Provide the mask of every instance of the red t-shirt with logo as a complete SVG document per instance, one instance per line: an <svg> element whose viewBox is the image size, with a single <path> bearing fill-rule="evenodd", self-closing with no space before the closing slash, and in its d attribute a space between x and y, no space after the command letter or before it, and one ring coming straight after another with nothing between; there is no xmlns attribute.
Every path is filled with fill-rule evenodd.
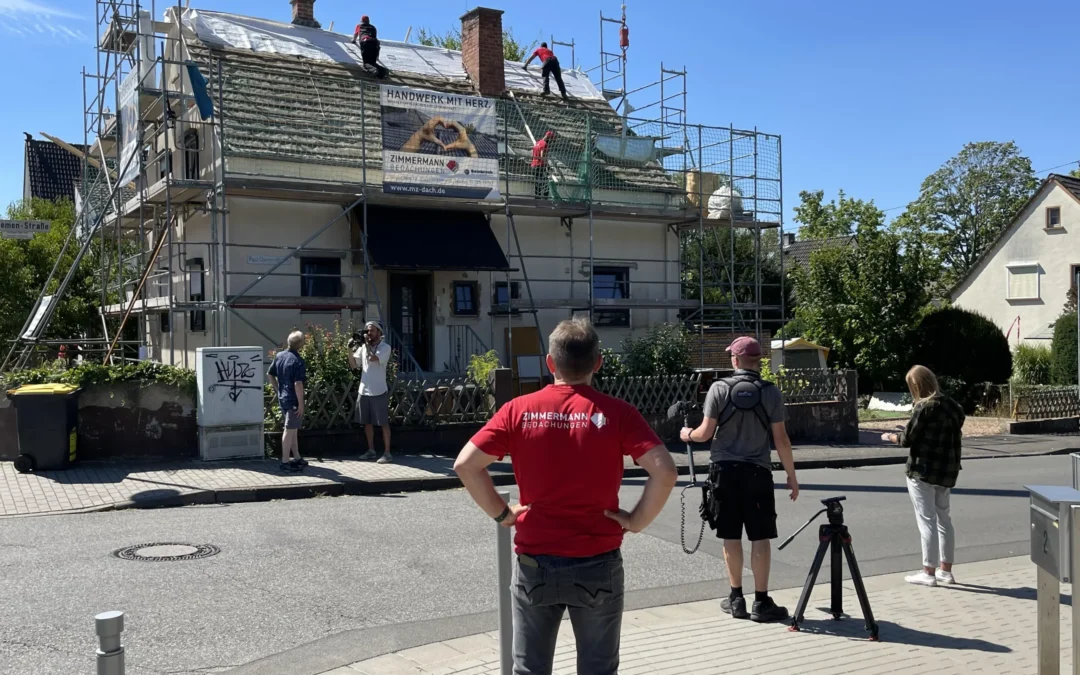
<svg viewBox="0 0 1080 675"><path fill-rule="evenodd" d="M555 555L569 557L590 557L620 548L623 537L622 527L604 515L604 510L618 510L625 454L635 459L662 443L642 416L632 405L583 385L554 385L508 402L471 440L484 453L500 458L510 454L522 504L531 508L516 521L515 551L531 555Z"/></svg>

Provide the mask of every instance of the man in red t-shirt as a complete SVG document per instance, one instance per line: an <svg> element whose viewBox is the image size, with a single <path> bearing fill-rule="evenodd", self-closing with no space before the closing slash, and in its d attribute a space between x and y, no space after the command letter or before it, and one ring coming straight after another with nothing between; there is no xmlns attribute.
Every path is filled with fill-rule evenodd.
<svg viewBox="0 0 1080 675"><path fill-rule="evenodd" d="M591 388L592 377L602 364L598 336L587 319L562 321L550 336L547 364L556 382L536 393L512 399L465 447L455 462L455 470L475 502L492 518L505 527L516 527L515 548L517 559L512 590L515 674L551 674L557 635L563 612L569 610L577 644L577 673L592 675L616 675L619 664L619 648L624 590L621 544L625 532L641 532L660 512L677 480L677 470L666 448L634 406ZM625 455L634 458L649 474L641 499L630 513L619 509L619 496ZM508 507L497 493L486 467L507 455L511 456L521 503Z"/></svg>
<svg viewBox="0 0 1080 675"><path fill-rule="evenodd" d="M549 148L549 144L553 142L555 137L554 132L549 130L545 134L540 140L536 142L532 150L532 159L531 166L534 176L535 186L534 184L535 195L538 199L547 197L549 193L547 163L547 155Z"/></svg>
<svg viewBox="0 0 1080 675"><path fill-rule="evenodd" d="M544 81L544 85L543 94L546 96L550 94L550 78L554 77L564 102L569 102L561 71L561 67L558 59L548 47L547 42L542 42L539 48L538 47L524 64L524 69L528 71L528 66L533 60L538 58L542 65L542 74Z"/></svg>

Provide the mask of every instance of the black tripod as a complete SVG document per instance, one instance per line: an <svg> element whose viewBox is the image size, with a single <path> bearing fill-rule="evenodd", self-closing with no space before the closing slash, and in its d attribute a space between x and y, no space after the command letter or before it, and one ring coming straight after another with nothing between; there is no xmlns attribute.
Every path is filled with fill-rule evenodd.
<svg viewBox="0 0 1080 675"><path fill-rule="evenodd" d="M823 513L827 513L828 523L819 527L819 546L791 620L790 631L798 631L818 575L827 551L831 554L831 603L830 612L835 620L839 620L844 614L842 607L842 550L846 559L866 623L866 629L870 634L870 640L875 641L879 640L879 629L873 615L852 545L852 539L844 522L842 502L847 497L841 496L820 500L826 508L816 514L779 546L780 551Z"/></svg>

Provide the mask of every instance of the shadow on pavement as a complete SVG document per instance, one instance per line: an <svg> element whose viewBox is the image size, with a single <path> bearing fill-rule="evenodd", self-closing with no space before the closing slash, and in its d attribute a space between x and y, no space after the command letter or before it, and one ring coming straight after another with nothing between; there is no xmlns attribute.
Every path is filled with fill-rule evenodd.
<svg viewBox="0 0 1080 675"><path fill-rule="evenodd" d="M843 492L878 492L907 494L907 488L899 486L865 485L804 484L800 483L800 489L806 491ZM951 493L955 495L1002 497L1029 498L1030 494L1027 490L968 488L953 488ZM786 485L777 482L774 487L778 490L786 489Z"/></svg>
<svg viewBox="0 0 1080 675"><path fill-rule="evenodd" d="M1012 649L1006 646L978 639L956 637L923 631L887 621L878 621L881 642L939 649L947 649L993 653L1012 653ZM869 640L863 621L859 619L836 621L830 619L814 620L807 618L800 624L800 632L831 636L853 640Z"/></svg>
<svg viewBox="0 0 1080 675"><path fill-rule="evenodd" d="M956 585L942 587L949 591L953 590L979 594L995 595L1008 598L1033 601L1037 600L1037 590L1032 587L1008 588L1000 588L978 585L957 583ZM1070 594L1061 593L1060 598L1061 605L1072 606L1072 598Z"/></svg>

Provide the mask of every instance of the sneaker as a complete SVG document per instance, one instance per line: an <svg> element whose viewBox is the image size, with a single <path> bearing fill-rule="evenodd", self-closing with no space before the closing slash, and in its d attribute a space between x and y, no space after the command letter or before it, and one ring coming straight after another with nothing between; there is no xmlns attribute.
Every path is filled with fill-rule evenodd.
<svg viewBox="0 0 1080 675"><path fill-rule="evenodd" d="M910 584L933 587L937 585L937 580L935 575L927 574L924 570L917 573L906 577L905 576L905 581Z"/></svg>
<svg viewBox="0 0 1080 675"><path fill-rule="evenodd" d="M377 461L378 464L386 464L390 463L394 460L392 456L389 452L385 452Z"/></svg>
<svg viewBox="0 0 1080 675"><path fill-rule="evenodd" d="M361 460L372 460L376 458L376 453L374 450L370 450L363 454L358 458Z"/></svg>
<svg viewBox="0 0 1080 675"><path fill-rule="evenodd" d="M952 573L940 569L936 571L935 578L937 584L942 585L952 585L956 583L955 579Z"/></svg>
<svg viewBox="0 0 1080 675"><path fill-rule="evenodd" d="M746 601L744 597L740 596L733 599L729 597L722 599L721 604L721 610L730 615L737 619L746 619L750 617L747 611Z"/></svg>
<svg viewBox="0 0 1080 675"><path fill-rule="evenodd" d="M299 458L292 460L292 464L300 468L303 468L309 466L309 462L301 458Z"/></svg>
<svg viewBox="0 0 1080 675"><path fill-rule="evenodd" d="M281 462L279 465L280 470L283 472L296 472L300 468L291 463Z"/></svg>
<svg viewBox="0 0 1080 675"><path fill-rule="evenodd" d="M755 601L752 607L751 620L760 623L765 623L781 621L788 619L789 615L787 608L775 604L774 600L770 597L763 601Z"/></svg>

